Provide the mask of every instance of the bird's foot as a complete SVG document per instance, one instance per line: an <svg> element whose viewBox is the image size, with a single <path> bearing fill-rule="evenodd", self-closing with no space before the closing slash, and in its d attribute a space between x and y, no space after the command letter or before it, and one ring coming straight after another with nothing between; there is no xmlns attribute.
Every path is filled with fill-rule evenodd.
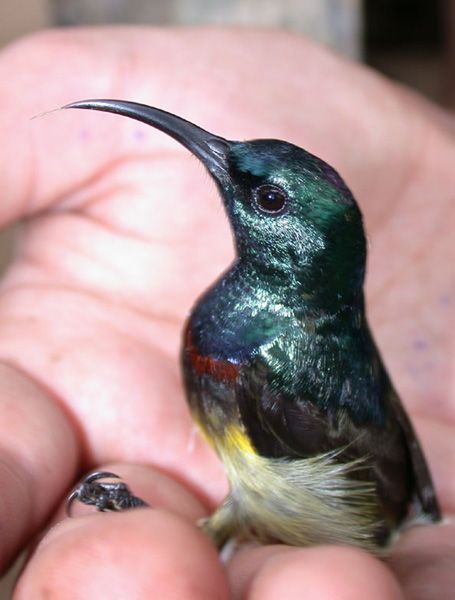
<svg viewBox="0 0 455 600"><path fill-rule="evenodd" d="M133 495L125 483L118 481L113 482L105 481L99 481L105 479L120 479L117 475L112 473L99 471L87 475L73 490L68 497L67 502L67 513L70 515L71 508L75 500L87 505L94 506L99 511L121 511L133 508L148 506L142 499Z"/></svg>

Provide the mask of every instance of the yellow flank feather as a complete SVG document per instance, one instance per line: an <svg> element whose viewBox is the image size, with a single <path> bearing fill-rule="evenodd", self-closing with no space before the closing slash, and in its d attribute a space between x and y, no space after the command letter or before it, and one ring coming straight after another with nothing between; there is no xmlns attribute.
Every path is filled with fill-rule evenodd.
<svg viewBox="0 0 455 600"><path fill-rule="evenodd" d="M346 543L359 546L380 555L382 550L375 541L376 533L383 523L379 515L375 486L372 482L359 481L355 472L368 467L366 459L341 463L338 458L344 448L303 459L270 458L259 455L254 448L242 424L238 421L225 424L224 428L213 427L215 421L212 414L205 424L204 434L215 448L223 461L230 484L230 493L216 512L200 524L220 548L230 537L242 540L255 540L265 543L281 542L298 546L325 543Z"/></svg>
<svg viewBox="0 0 455 600"><path fill-rule="evenodd" d="M251 443L251 442L243 427L239 425L231 425L226 428L221 444L223 447L223 454L234 454L238 452L242 453L246 455L251 454L257 454Z"/></svg>
<svg viewBox="0 0 455 600"><path fill-rule="evenodd" d="M253 454L257 454L243 426L238 420L230 423L231 424L224 423L224 414L223 420L219 420L213 410L203 421L197 411L193 411L193 417L202 435L209 445L216 449L220 456L238 453Z"/></svg>

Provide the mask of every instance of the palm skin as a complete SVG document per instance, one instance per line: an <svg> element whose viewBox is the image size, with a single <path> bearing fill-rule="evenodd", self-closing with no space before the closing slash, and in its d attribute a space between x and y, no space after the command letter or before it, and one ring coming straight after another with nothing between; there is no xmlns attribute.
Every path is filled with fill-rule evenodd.
<svg viewBox="0 0 455 600"><path fill-rule="evenodd" d="M159 597L229 598L227 576L234 597L260 598L313 597L386 598L438 599L453 588L453 527L449 524L411 529L396 544L387 567L361 551L335 547L300 549L269 547L242 549L223 573L214 550L192 523L221 500L227 488L220 464L194 431L180 385L178 359L182 322L195 298L230 261L232 254L229 230L214 188L196 161L163 134L109 115L62 112L29 123L30 116L82 97L127 97L153 103L231 138L277 137L294 142L323 157L343 174L361 204L371 242L367 293L371 323L394 380L422 438L445 514L454 512L453 447L454 400L452 396L453 246L450 236L453 219L453 122L443 113L363 69L347 64L305 41L282 34L223 31L156 31L128 29L42 34L4 52L0 64L3 199L0 214L3 224L25 216L13 263L0 289L0 348L2 360L2 520L5 530L1 553L4 565L21 544L42 528L78 474L99 465L121 473L136 493L161 510L76 519L56 525L34 553L17 587L15 599L44 597L50 588L60 599L122 590L120 597L145 597L153 591ZM271 57L266 77L257 80L265 51ZM144 469L126 463L153 465Z"/></svg>

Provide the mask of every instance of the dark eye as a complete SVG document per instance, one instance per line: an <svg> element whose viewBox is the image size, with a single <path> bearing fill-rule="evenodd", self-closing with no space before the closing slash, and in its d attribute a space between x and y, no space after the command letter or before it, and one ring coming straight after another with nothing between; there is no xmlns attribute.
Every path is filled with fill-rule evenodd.
<svg viewBox="0 0 455 600"><path fill-rule="evenodd" d="M258 208L263 212L270 214L277 214L283 211L287 204L288 198L286 192L278 186L270 185L262 185L254 190L254 200Z"/></svg>

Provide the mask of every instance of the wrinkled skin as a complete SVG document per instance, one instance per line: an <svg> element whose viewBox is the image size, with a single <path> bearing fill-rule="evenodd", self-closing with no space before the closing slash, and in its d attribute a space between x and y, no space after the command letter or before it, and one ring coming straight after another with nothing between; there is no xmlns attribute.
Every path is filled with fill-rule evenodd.
<svg viewBox="0 0 455 600"><path fill-rule="evenodd" d="M0 521L2 525L1 563L5 567L19 549L37 534L39 542L18 582L14 599L106 597L111 598L297 598L434 600L448 597L455 586L455 526L449 519L455 508L455 416L453 335L455 292L453 277L454 249L455 126L448 115L364 68L347 63L303 39L276 32L154 30L131 28L43 33L6 49L0 57L1 224L24 218L11 267L0 287ZM232 258L230 235L214 186L197 161L168 137L132 121L110 115L77 111L58 112L30 122L29 117L75 100L91 97L114 97L147 102L183 116L220 135L232 138L278 137L297 143L332 163L347 180L363 209L370 245L367 297L372 327L395 382L422 438L447 522L436 526L420 526L403 533L385 564L360 551L343 547L287 548L282 546L241 549L225 568L194 522L213 508L227 490L219 460L195 432L181 390L178 355L182 322L195 298ZM94 467L119 472L133 490L157 508L63 520L61 502L79 475ZM58 523L41 539L48 519Z"/></svg>

